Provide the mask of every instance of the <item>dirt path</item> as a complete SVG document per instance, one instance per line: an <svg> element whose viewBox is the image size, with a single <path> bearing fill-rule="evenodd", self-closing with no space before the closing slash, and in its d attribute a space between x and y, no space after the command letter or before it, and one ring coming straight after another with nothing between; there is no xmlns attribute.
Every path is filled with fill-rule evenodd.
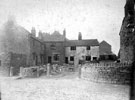
<svg viewBox="0 0 135 100"><path fill-rule="evenodd" d="M71 74L73 74L72 72L70 75L66 75L66 74L60 78L57 77L53 78L42 77L38 78L30 78L17 80L11 79L4 79L4 81L1 81L2 99L3 100L129 100L129 86L116 85L108 84L103 84L95 83L88 81L80 79Z"/></svg>

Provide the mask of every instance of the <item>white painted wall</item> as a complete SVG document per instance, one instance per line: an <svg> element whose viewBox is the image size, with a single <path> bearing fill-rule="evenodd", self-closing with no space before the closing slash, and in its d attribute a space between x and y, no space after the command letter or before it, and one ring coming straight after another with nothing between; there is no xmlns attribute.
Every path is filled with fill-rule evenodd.
<svg viewBox="0 0 135 100"><path fill-rule="evenodd" d="M73 63L73 61L70 61L70 56L77 56L81 59L83 55L85 60L86 55L87 56L91 56L91 60L93 60L93 57L95 57L99 58L99 46L91 46L91 49L89 50L87 50L86 46L78 46L77 45L76 50L70 50L70 47L66 47L66 51L65 49L66 53L65 51L65 56L69 58L68 59L69 63ZM75 59L75 58L74 57L74 59Z"/></svg>

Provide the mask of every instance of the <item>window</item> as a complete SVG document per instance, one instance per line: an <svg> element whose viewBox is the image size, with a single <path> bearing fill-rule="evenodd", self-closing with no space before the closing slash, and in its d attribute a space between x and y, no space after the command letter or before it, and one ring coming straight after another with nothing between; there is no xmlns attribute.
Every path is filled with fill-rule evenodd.
<svg viewBox="0 0 135 100"><path fill-rule="evenodd" d="M51 50L56 50L56 45L55 44L51 44L50 46Z"/></svg>
<svg viewBox="0 0 135 100"><path fill-rule="evenodd" d="M76 50L76 46L71 46L70 50L71 49L72 50Z"/></svg>
<svg viewBox="0 0 135 100"><path fill-rule="evenodd" d="M74 61L74 56L70 56L70 61Z"/></svg>
<svg viewBox="0 0 135 100"><path fill-rule="evenodd" d="M90 50L90 46L87 46L87 50Z"/></svg>
<svg viewBox="0 0 135 100"><path fill-rule="evenodd" d="M93 57L94 62L96 59L97 61L97 57Z"/></svg>
<svg viewBox="0 0 135 100"><path fill-rule="evenodd" d="M59 54L54 54L53 57L54 62L55 61L59 61Z"/></svg>
<svg viewBox="0 0 135 100"><path fill-rule="evenodd" d="M86 61L90 61L91 60L91 56L86 56Z"/></svg>

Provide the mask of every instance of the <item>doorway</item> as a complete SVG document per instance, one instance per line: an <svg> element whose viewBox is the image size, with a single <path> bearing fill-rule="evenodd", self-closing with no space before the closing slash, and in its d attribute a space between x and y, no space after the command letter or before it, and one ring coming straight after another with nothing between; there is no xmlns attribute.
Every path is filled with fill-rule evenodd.
<svg viewBox="0 0 135 100"><path fill-rule="evenodd" d="M68 64L68 57L65 57L65 63Z"/></svg>
<svg viewBox="0 0 135 100"><path fill-rule="evenodd" d="M52 63L52 57L50 56L48 56L48 63Z"/></svg>

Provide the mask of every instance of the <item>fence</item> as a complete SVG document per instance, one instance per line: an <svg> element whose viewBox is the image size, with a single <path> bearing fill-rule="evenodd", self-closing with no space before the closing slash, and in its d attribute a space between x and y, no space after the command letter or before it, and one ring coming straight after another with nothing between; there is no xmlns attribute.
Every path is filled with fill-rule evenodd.
<svg viewBox="0 0 135 100"><path fill-rule="evenodd" d="M75 69L73 65L71 66L72 65L68 65L64 64L63 66L55 64L54 65L46 64L48 65L38 66L24 67L20 67L20 77L38 77L42 74L44 73L48 76L50 75L54 75L67 71L75 71Z"/></svg>
<svg viewBox="0 0 135 100"><path fill-rule="evenodd" d="M131 66L131 64L125 63L127 64L123 63L96 63L94 64L86 64L82 66L81 73L81 78L97 82L113 83L120 84L129 84L130 82Z"/></svg>

